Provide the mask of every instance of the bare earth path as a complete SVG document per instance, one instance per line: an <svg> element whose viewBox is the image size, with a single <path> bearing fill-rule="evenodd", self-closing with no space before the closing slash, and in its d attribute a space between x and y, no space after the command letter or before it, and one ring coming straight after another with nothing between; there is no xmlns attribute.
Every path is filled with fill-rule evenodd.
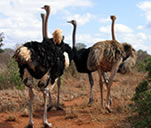
<svg viewBox="0 0 151 128"><path fill-rule="evenodd" d="M94 98L95 100L93 104L89 105L86 103L88 103L89 93L89 84L87 76L79 74L79 77L74 78L72 77L65 80L61 88L61 103L64 109L63 111L56 111L55 107L49 112L48 113L48 121L52 123L53 124L53 128L131 128L131 126L128 120L128 118L131 114L131 110L129 106L132 102L131 99L135 91L136 86L137 86L141 79L143 79L144 75L145 74L135 74L123 75L117 74L113 83L111 94L112 94L113 103L112 108L113 112L109 114L106 110L102 110L100 107L100 94L98 82L98 78L97 73L94 73L95 84L94 87ZM0 115L0 128L24 128L28 122L28 117L24 117L22 111L18 111L12 112L1 112ZM34 111L34 124L35 128L43 128L42 123L43 106L41 104L40 107L36 108ZM53 95L53 101L55 105L56 99L57 89L55 87ZM1 105L3 99L11 96L9 94L5 95L0 91L0 96L3 95L3 97L0 101ZM19 100L14 98L10 98L16 102L20 105L24 100ZM37 92L37 95L40 95L41 101L41 103L43 99L41 93ZM104 98L106 95L106 91L104 87ZM11 120L12 121L7 121L7 120Z"/></svg>

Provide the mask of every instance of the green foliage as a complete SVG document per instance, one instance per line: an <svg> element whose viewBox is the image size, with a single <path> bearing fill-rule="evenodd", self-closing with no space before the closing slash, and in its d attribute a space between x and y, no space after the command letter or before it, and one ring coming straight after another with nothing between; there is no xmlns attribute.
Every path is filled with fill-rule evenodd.
<svg viewBox="0 0 151 128"><path fill-rule="evenodd" d="M148 51L138 50L137 53L137 59L136 64L136 68L138 72L146 72L145 66L146 68L147 64L146 62L145 64L145 60L146 60L151 56L146 52Z"/></svg>
<svg viewBox="0 0 151 128"><path fill-rule="evenodd" d="M22 84L21 77L20 79L19 69L17 65L16 61L15 61L12 59L11 59L8 64L8 71L9 75L8 80L9 80L11 84L15 85L18 89L23 89L24 87Z"/></svg>
<svg viewBox="0 0 151 128"><path fill-rule="evenodd" d="M0 74L0 89L9 88L17 87L15 88L19 89L23 89L24 87L22 84L20 77L19 70L16 62L14 61L16 60L10 59L8 63L7 68L5 71Z"/></svg>
<svg viewBox="0 0 151 128"><path fill-rule="evenodd" d="M137 112L137 116L138 116L136 121L135 123L135 127L138 128L150 128L151 126L151 58L147 58L149 59L145 60L145 69L148 73L148 75L136 88L135 93L132 99L134 102L135 103L133 107L134 111Z"/></svg>
<svg viewBox="0 0 151 128"><path fill-rule="evenodd" d="M3 89L3 86L5 82L5 80L4 76L0 74L0 89Z"/></svg>

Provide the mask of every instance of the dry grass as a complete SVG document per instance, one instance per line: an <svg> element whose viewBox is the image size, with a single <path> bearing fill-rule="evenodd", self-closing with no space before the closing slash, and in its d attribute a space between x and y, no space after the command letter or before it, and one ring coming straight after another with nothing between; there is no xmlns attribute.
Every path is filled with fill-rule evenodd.
<svg viewBox="0 0 151 128"><path fill-rule="evenodd" d="M106 123L110 122L110 124L116 128L124 128L122 127L130 128L130 124L128 120L128 117L132 114L129 105L130 104L132 103L131 99L135 91L135 88L144 76L144 74L132 74L124 75L116 74L111 91L112 98L113 102L112 108L113 112L110 114L104 109L101 108L100 91L99 86L98 75L95 71L95 73L93 73L94 81L94 103L90 105L88 105L88 103L90 92L88 77L86 74L79 74L78 72L78 77L72 77L72 75L69 76L71 77L63 76L62 81L60 99L61 105L63 106L64 110L64 119L67 120L72 120L76 125L80 126L83 124L88 124L93 122L102 123ZM26 88L22 91L14 89L1 90L0 93L0 112L16 112L16 111L20 112L22 117L28 117L29 114L28 109L28 89ZM36 88L35 90L34 88L35 97L33 105L33 108L35 116L37 116L42 117L36 114L43 111L43 97L41 92ZM52 92L52 97L53 103L55 106L57 99L57 85ZM106 91L104 88L104 98L106 98Z"/></svg>

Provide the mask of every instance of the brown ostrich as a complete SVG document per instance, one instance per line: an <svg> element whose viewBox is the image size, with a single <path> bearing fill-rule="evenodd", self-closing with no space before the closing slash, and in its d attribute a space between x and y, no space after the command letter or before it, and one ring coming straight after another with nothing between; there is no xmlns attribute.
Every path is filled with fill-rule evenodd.
<svg viewBox="0 0 151 128"><path fill-rule="evenodd" d="M107 86L106 106L105 106L108 111L111 112L110 105L110 95L111 87L113 80L114 77L119 68L120 64L122 64L123 58L125 58L125 52L123 46L119 42L115 40L114 31L114 22L116 18L113 16L110 18L113 20L112 27L112 36L113 40L111 40L101 41L94 44L90 50L90 52L88 58L87 64L88 68L90 71L97 70L99 75L100 92L101 98L101 104L102 108L104 108L103 97L103 87L102 76L102 72L111 72Z"/></svg>

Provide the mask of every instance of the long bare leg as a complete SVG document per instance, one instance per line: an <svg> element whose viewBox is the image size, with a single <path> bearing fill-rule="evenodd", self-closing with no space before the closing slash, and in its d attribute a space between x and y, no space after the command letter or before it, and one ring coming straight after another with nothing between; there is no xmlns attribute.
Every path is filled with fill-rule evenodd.
<svg viewBox="0 0 151 128"><path fill-rule="evenodd" d="M43 120L43 124L45 128L51 128L52 126L52 124L50 123L48 123L47 118L47 97L49 93L49 89L47 88L45 88L41 91L43 92L44 102L44 109Z"/></svg>
<svg viewBox="0 0 151 128"><path fill-rule="evenodd" d="M102 72L101 68L98 68L99 80L100 89L101 101L101 107L104 108L104 104L103 99L104 101L103 96L103 87L102 76Z"/></svg>
<svg viewBox="0 0 151 128"><path fill-rule="evenodd" d="M107 87L108 85L108 80L107 76L105 72L102 72L102 74L104 79L105 85L106 83L106 88L109 88ZM110 107L112 104L112 97L110 95L109 100L110 98Z"/></svg>
<svg viewBox="0 0 151 128"><path fill-rule="evenodd" d="M52 108L53 107L51 94L49 90L49 102L47 106L47 111L50 111Z"/></svg>
<svg viewBox="0 0 151 128"><path fill-rule="evenodd" d="M28 125L27 124L26 128L33 128L33 123L34 125L33 121L32 108L32 103L34 98L34 94L32 88L29 88L29 99L30 97L29 101L29 105L30 117Z"/></svg>
<svg viewBox="0 0 151 128"><path fill-rule="evenodd" d="M63 110L63 109L60 105L60 90L61 82L61 78L59 77L57 82L58 88L58 93L57 100L56 109L59 110Z"/></svg>
<svg viewBox="0 0 151 128"><path fill-rule="evenodd" d="M105 83L108 84L108 79L105 72L102 72L102 73L104 80Z"/></svg>
<svg viewBox="0 0 151 128"><path fill-rule="evenodd" d="M55 81L56 82L52 85L48 85L49 89L49 101L47 107L47 111L50 111L51 110L53 106L52 101L51 92L55 86L57 81L58 81L58 77Z"/></svg>
<svg viewBox="0 0 151 128"><path fill-rule="evenodd" d="M30 74L27 69L24 69L23 81L26 87L27 86L29 89L29 109L30 115L29 122L27 126L24 128L33 128L33 124L34 124L33 120L32 111L32 103L34 98L34 94L32 88L33 83L33 79L31 75Z"/></svg>
<svg viewBox="0 0 151 128"><path fill-rule="evenodd" d="M123 59L120 60L116 63L114 64L112 68L111 73L109 80L109 82L107 88L107 96L106 109L110 112L111 112L110 105L110 100L111 94L110 90L111 92L111 87L113 80L114 77L118 69L120 64L121 64L122 60Z"/></svg>
<svg viewBox="0 0 151 128"><path fill-rule="evenodd" d="M90 86L90 96L88 104L90 104L94 101L93 96L93 87L94 83L92 75L92 73L88 73L89 80Z"/></svg>

